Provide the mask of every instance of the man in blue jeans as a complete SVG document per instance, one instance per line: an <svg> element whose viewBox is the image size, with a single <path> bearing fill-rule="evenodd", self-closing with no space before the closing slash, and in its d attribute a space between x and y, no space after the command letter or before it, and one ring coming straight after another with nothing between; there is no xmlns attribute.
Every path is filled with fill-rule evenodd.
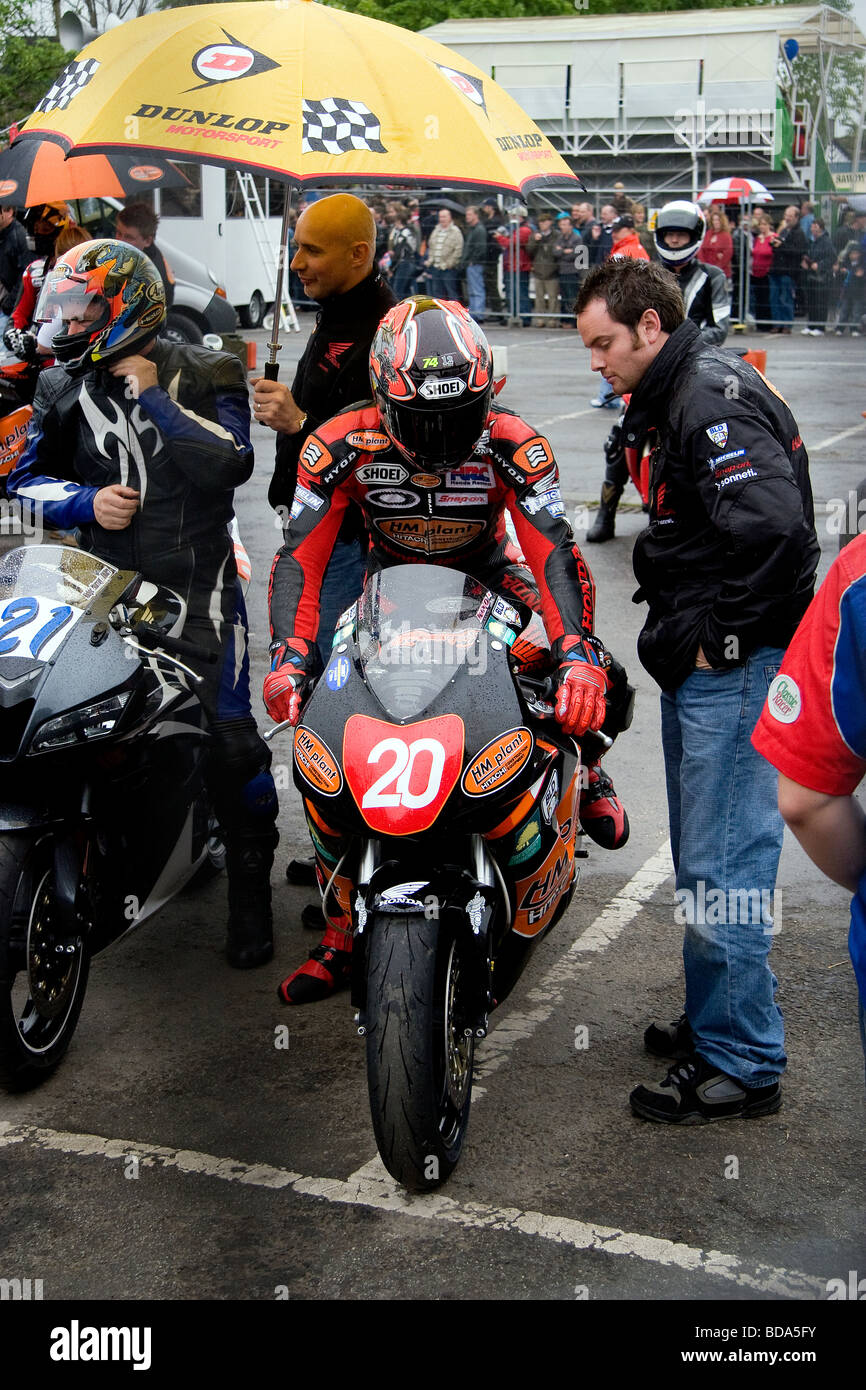
<svg viewBox="0 0 866 1390"><path fill-rule="evenodd" d="M674 1024L650 1027L643 1036L648 1050L676 1062L656 1087L637 1086L629 1099L637 1116L665 1123L686 1123L771 1114L781 1107L780 1077L786 1061L782 1020L768 957L774 931L771 908L782 838L774 772L749 741L786 647L811 599L819 555L806 453L794 416L779 393L737 355L703 343L698 326L686 318L676 279L660 265L627 260L608 262L590 272L577 300L578 329L597 369L618 393L633 393L622 427L626 447L640 449L651 427L658 433L651 460L649 527L636 542L633 566L649 612L638 642L639 659L661 687L662 729L678 920L684 924L685 1012Z"/></svg>
<svg viewBox="0 0 866 1390"><path fill-rule="evenodd" d="M799 224L799 209L791 204L785 210L783 221L778 228L769 238L774 249L769 276L769 285L771 316L774 325L770 331L779 334L790 334L795 312L795 303L802 261L807 249L807 243Z"/></svg>

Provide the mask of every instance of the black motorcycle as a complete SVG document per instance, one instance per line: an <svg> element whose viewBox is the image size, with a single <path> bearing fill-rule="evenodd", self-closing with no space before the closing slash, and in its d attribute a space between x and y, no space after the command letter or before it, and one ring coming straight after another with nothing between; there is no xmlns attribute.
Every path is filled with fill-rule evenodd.
<svg viewBox="0 0 866 1390"><path fill-rule="evenodd" d="M365 1037L370 1106L378 1150L391 1175L410 1190L427 1191L445 1180L458 1161L468 1125L475 1042L486 1035L490 1013L509 995L534 947L566 910L575 887L581 752L553 718L544 627L470 577L453 570L409 565L392 567L368 579L361 600L343 615L332 654L294 734L294 770L321 865L328 865L325 907L352 919L352 995L359 1033Z"/></svg>
<svg viewBox="0 0 866 1390"><path fill-rule="evenodd" d="M67 1050L81 1010L92 955L145 921L199 871L218 870L224 858L205 787L207 737L194 688L201 679L181 658L212 659L175 635L182 629L186 606L175 593L78 549L60 545L35 545L10 551L0 561L0 1078L13 1090L32 1085L56 1067Z"/></svg>

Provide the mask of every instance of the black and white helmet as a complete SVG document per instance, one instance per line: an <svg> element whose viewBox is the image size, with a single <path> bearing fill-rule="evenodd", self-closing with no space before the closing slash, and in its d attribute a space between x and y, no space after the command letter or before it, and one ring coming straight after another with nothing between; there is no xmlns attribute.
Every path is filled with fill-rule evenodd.
<svg viewBox="0 0 866 1390"><path fill-rule="evenodd" d="M678 199L667 204L658 213L654 230L654 241L659 258L663 265L673 270L686 264L698 254L706 232L706 223L703 211L697 203ZM667 234L672 231L688 232L689 241L681 247L674 249L667 245Z"/></svg>

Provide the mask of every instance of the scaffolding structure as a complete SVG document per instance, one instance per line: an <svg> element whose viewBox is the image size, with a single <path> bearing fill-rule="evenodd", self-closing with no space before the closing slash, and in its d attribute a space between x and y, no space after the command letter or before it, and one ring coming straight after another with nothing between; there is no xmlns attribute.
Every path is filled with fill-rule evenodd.
<svg viewBox="0 0 866 1390"><path fill-rule="evenodd" d="M817 134L835 61L842 53L866 54L866 38L851 16L822 5L773 5L748 8L595 16L587 13L531 19L449 20L423 31L463 55L507 90L580 175L591 193L604 194L619 179L632 194L657 201L679 196L693 197L714 178L747 173L785 194L809 196L824 158ZM818 108L813 111L798 92L791 39L801 53L818 57L820 84Z"/></svg>

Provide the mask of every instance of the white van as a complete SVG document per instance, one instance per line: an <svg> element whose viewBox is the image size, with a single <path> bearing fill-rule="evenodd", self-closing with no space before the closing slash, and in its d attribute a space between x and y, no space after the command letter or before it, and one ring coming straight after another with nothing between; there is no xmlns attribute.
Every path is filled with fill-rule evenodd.
<svg viewBox="0 0 866 1390"><path fill-rule="evenodd" d="M255 175L255 184L264 219L257 223L248 215L236 173L220 167L180 164L191 186L180 190L171 189L154 191L154 207L160 218L157 240L185 252L210 266L225 289L229 303L235 307L244 328L258 328L274 298L274 271L266 267L258 239L265 238L269 264L275 265L287 184Z"/></svg>

